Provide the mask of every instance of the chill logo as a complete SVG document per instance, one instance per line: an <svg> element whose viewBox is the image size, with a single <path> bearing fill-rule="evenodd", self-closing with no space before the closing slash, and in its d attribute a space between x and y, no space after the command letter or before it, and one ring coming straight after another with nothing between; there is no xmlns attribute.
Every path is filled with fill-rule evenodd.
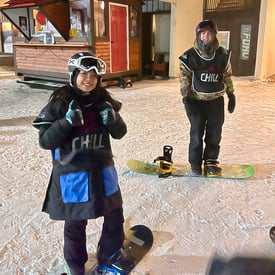
<svg viewBox="0 0 275 275"><path fill-rule="evenodd" d="M218 77L219 79L219 75L214 73L202 73L200 77L200 80L203 82L209 82L207 83L211 82L211 83L215 82L219 82Z"/></svg>
<svg viewBox="0 0 275 275"><path fill-rule="evenodd" d="M92 134L88 135L77 137L72 140L72 150L76 150L83 149L81 150L96 149L103 149L104 147L104 145L102 143L102 134Z"/></svg>

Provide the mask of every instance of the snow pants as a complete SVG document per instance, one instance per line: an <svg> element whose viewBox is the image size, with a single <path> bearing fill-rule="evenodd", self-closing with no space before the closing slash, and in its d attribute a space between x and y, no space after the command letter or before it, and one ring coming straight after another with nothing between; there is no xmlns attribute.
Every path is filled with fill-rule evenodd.
<svg viewBox="0 0 275 275"><path fill-rule="evenodd" d="M220 148L220 144L222 132L222 128L224 121L224 97L220 97L216 99L211 101L188 100L185 104L186 111L190 124L190 132L189 155L189 162L193 170L201 171L202 160L213 159L218 159ZM205 147L203 150L203 138L204 137Z"/></svg>
<svg viewBox="0 0 275 275"><path fill-rule="evenodd" d="M85 264L88 260L88 256L86 246L86 232L87 220L66 220L64 227L64 257L73 275L84 275L85 271ZM114 212L104 216L103 225L101 235L98 246L99 247L97 256L99 264L107 264L109 257L121 248L124 240L123 222L124 224L123 209L118 209L114 211Z"/></svg>

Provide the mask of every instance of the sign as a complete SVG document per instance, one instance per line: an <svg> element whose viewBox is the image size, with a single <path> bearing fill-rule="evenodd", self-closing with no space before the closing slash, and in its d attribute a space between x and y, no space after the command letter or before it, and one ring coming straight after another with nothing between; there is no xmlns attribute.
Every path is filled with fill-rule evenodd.
<svg viewBox="0 0 275 275"><path fill-rule="evenodd" d="M240 60L249 60L250 53L251 37L251 25L241 25L240 40Z"/></svg>

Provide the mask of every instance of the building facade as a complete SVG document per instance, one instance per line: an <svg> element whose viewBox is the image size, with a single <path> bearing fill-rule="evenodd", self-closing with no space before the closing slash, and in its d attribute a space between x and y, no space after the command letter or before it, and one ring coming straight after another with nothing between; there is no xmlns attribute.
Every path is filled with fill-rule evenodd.
<svg viewBox="0 0 275 275"><path fill-rule="evenodd" d="M5 17L5 22L1 24L1 52L13 52L16 74L25 78L32 77L60 80L66 80L67 60L74 52L82 50L89 50L105 60L108 66L108 71L105 77L108 80L127 76L140 77L146 72L147 64L152 63L156 52L163 52L168 56L166 61L169 65L169 77L179 77L179 66L178 57L187 49L192 46L195 38L195 28L198 22L207 18L217 22L219 29L219 39L222 45L232 50L232 60L233 74L237 76L250 76L256 79L263 79L267 78L275 73L275 53L272 32L275 26L275 0L142 0L0 0L0 9Z"/></svg>
<svg viewBox="0 0 275 275"><path fill-rule="evenodd" d="M179 71L178 58L183 52L183 51L193 45L195 37L195 28L198 22L204 19L211 19L217 22L222 40L221 42L233 51L232 59L233 75L244 76L250 76L255 79L266 79L275 73L275 50L273 46L275 38L271 33L275 27L275 0L205 0L204 1L198 0L187 1L181 0L162 0L171 3L170 41L169 74L170 77L179 77Z"/></svg>
<svg viewBox="0 0 275 275"><path fill-rule="evenodd" d="M0 0L0 10L11 23L15 27L13 31L13 50L16 75L26 78L35 78L59 81L67 81L67 61L75 52L82 51L90 51L104 60L107 64L107 73L102 80L113 79L128 76L141 77L141 6L144 1L138 0L45 0Z"/></svg>

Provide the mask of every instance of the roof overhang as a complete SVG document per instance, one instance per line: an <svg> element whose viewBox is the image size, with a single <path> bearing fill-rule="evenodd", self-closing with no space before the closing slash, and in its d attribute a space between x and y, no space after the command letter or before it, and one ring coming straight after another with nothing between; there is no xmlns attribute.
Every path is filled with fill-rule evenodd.
<svg viewBox="0 0 275 275"><path fill-rule="evenodd" d="M52 3L58 2L60 1L52 0L0 0L0 10L5 9L9 9L26 7L37 6L41 6L46 5Z"/></svg>

